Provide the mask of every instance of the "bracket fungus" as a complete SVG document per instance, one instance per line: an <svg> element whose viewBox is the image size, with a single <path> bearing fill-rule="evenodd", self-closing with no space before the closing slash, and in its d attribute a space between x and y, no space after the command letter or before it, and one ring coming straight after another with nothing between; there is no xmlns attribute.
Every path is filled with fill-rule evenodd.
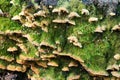
<svg viewBox="0 0 120 80"><path fill-rule="evenodd" d="M82 48L82 44L78 41L77 37L73 36L70 36L66 39L68 39L70 43L71 43L75 46L80 47L78 48Z"/></svg>
<svg viewBox="0 0 120 80"><path fill-rule="evenodd" d="M78 64L75 62L71 61L68 66L69 67L78 67Z"/></svg>
<svg viewBox="0 0 120 80"><path fill-rule="evenodd" d="M14 20L19 20L20 22L21 17L18 15L15 16L11 19Z"/></svg>
<svg viewBox="0 0 120 80"><path fill-rule="evenodd" d="M106 30L106 26L104 25L100 26L99 26L93 31L95 32L102 33L104 33L102 32Z"/></svg>
<svg viewBox="0 0 120 80"><path fill-rule="evenodd" d="M14 58L13 57L1 56L0 59L5 60L9 62L15 61L14 60Z"/></svg>
<svg viewBox="0 0 120 80"><path fill-rule="evenodd" d="M62 71L66 71L64 72L69 71L69 68L68 67L64 67L63 66Z"/></svg>
<svg viewBox="0 0 120 80"><path fill-rule="evenodd" d="M28 50L25 46L24 44L16 44L19 48L20 46L20 49L26 53L28 52Z"/></svg>
<svg viewBox="0 0 120 80"><path fill-rule="evenodd" d="M35 74L39 74L40 72L39 68L37 67L33 64L31 64L31 70L35 72Z"/></svg>
<svg viewBox="0 0 120 80"><path fill-rule="evenodd" d="M62 19L64 20L60 19L56 19L52 21L55 23L64 24L68 24L66 23L73 25L75 25L75 22L73 21L71 21L67 19Z"/></svg>
<svg viewBox="0 0 120 80"><path fill-rule="evenodd" d="M52 58L56 58L56 56L54 55L41 55L41 58L48 58L48 59Z"/></svg>
<svg viewBox="0 0 120 80"><path fill-rule="evenodd" d="M0 16L2 16L4 14L2 10L0 8Z"/></svg>
<svg viewBox="0 0 120 80"><path fill-rule="evenodd" d="M52 61L51 61L46 64L49 66L58 67L59 66L56 62Z"/></svg>
<svg viewBox="0 0 120 80"><path fill-rule="evenodd" d="M115 54L114 57L115 60L120 60L120 54Z"/></svg>
<svg viewBox="0 0 120 80"><path fill-rule="evenodd" d="M95 17L91 17L88 19L88 22L91 22L89 23L93 22L97 22L98 20L99 19Z"/></svg>
<svg viewBox="0 0 120 80"><path fill-rule="evenodd" d="M37 63L37 65L44 67L42 68L47 68L48 66L47 67L47 62L43 62L39 61L35 63Z"/></svg>
<svg viewBox="0 0 120 80"><path fill-rule="evenodd" d="M74 12L70 12L70 15L69 13L68 18L73 19L71 18L78 17L79 19L80 15L78 13Z"/></svg>
<svg viewBox="0 0 120 80"><path fill-rule="evenodd" d="M68 22L68 19L62 19L64 20L60 19L56 19L52 21L52 22L56 23L60 23L64 24Z"/></svg>
<svg viewBox="0 0 120 80"><path fill-rule="evenodd" d="M89 15L90 14L88 10L86 9L82 9L81 14L84 15Z"/></svg>
<svg viewBox="0 0 120 80"><path fill-rule="evenodd" d="M60 8L56 8L51 11L54 13L58 13L59 15L63 13L69 14L68 13L70 12L64 7L58 7Z"/></svg>
<svg viewBox="0 0 120 80"><path fill-rule="evenodd" d="M112 3L108 0L69 0L14 0L10 1L2 0L0 3L0 70L6 70L18 72L22 72L28 75L31 80L70 80L86 80L103 79L110 76L120 78L120 73L119 75L120 67L120 51L119 53L120 47L120 43L119 35L120 25L118 24L120 21L120 17L118 16L119 12L119 2L116 0ZM96 33L102 33L102 35L96 35ZM8 17L2 16L7 14L8 12ZM86 5L90 2L94 4ZM105 4L109 2L111 4ZM117 17L111 17L115 15ZM17 53L15 54L9 54L11 53ZM117 8L117 4L118 6L118 11ZM104 13L104 9L106 10Z"/></svg>
<svg viewBox="0 0 120 80"><path fill-rule="evenodd" d="M27 35L23 35L23 37L27 38L29 42L31 42L32 44L33 40L30 36L29 34L25 34Z"/></svg>
<svg viewBox="0 0 120 80"><path fill-rule="evenodd" d="M111 65L109 65L106 70L118 70L119 72L119 65L115 64Z"/></svg>
<svg viewBox="0 0 120 80"><path fill-rule="evenodd" d="M75 22L71 20L65 19L56 19L52 21L52 22L60 24L67 24L67 23L71 25L75 25Z"/></svg>
<svg viewBox="0 0 120 80"><path fill-rule="evenodd" d="M11 65L11 64L7 66L7 70L13 71L17 71L24 72L26 71L26 66L22 65L24 66L18 65Z"/></svg>
<svg viewBox="0 0 120 80"><path fill-rule="evenodd" d="M112 74L112 75L118 78L120 78L120 73L116 71L114 71L110 73Z"/></svg>
<svg viewBox="0 0 120 80"><path fill-rule="evenodd" d="M6 50L9 52L14 52L18 50L16 47L10 47Z"/></svg>
<svg viewBox="0 0 120 80"><path fill-rule="evenodd" d="M25 61L18 58L17 57L16 62L19 64L25 64Z"/></svg>
<svg viewBox="0 0 120 80"><path fill-rule="evenodd" d="M75 21L71 20L68 20L67 23L71 25L76 25Z"/></svg>
<svg viewBox="0 0 120 80"><path fill-rule="evenodd" d="M40 43L40 46L44 46L54 49L57 47L55 46L50 44L44 41Z"/></svg>
<svg viewBox="0 0 120 80"><path fill-rule="evenodd" d="M112 29L113 31L120 30L120 25L115 25Z"/></svg>
<svg viewBox="0 0 120 80"><path fill-rule="evenodd" d="M59 9L55 8L57 9L53 9L52 12L55 13L59 13L60 12Z"/></svg>
<svg viewBox="0 0 120 80"><path fill-rule="evenodd" d="M23 26L31 28L35 28L36 26L31 22L25 22L23 25Z"/></svg>
<svg viewBox="0 0 120 80"><path fill-rule="evenodd" d="M1 60L0 63L0 69L1 69L5 70L7 66L7 65L10 63L4 60Z"/></svg>
<svg viewBox="0 0 120 80"><path fill-rule="evenodd" d="M42 22L41 20L40 26L43 31L48 32L48 28L49 22L44 20Z"/></svg>
<svg viewBox="0 0 120 80"><path fill-rule="evenodd" d="M6 65L4 65L0 64L0 69L4 69L2 70L6 69Z"/></svg>
<svg viewBox="0 0 120 80"><path fill-rule="evenodd" d="M69 12L65 7L61 7L60 6L59 11L65 13L69 13Z"/></svg>
<svg viewBox="0 0 120 80"><path fill-rule="evenodd" d="M112 12L108 14L111 16L115 16L117 14L113 12Z"/></svg>
<svg viewBox="0 0 120 80"><path fill-rule="evenodd" d="M41 16L42 17L46 17L46 12L44 11L39 11L36 13L34 13L34 16L37 17Z"/></svg>
<svg viewBox="0 0 120 80"><path fill-rule="evenodd" d="M68 80L79 80L80 79L80 75L73 75L69 77Z"/></svg>
<svg viewBox="0 0 120 80"><path fill-rule="evenodd" d="M17 42L22 43L24 42L19 38L14 36L9 36L9 40L10 39Z"/></svg>

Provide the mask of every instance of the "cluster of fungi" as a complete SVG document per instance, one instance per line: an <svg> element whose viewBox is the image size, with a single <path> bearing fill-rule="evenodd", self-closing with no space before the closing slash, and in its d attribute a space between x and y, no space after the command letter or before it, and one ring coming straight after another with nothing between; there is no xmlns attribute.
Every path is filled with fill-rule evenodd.
<svg viewBox="0 0 120 80"><path fill-rule="evenodd" d="M110 25L97 25L103 20L99 17L95 16L91 16L91 12L87 9L85 7L81 8L82 3L78 0L69 1L66 0L66 5L68 5L67 2L71 4L71 5L66 7L62 6L46 6L38 4L32 5L31 7L27 7L23 4L21 11L17 14L11 16L13 17L7 17L3 16L4 12L0 9L0 14L1 18L6 17L4 18L9 18L9 25L6 21L6 23L9 27L3 30L2 31L3 28L0 28L0 69L2 70L15 71L19 72L26 73L29 79L34 80L83 80L88 78L92 80L99 80L97 79L104 80L108 80L113 77L113 80L118 79L120 78L120 74L119 72L120 66L118 63L120 59L120 54L116 54L110 59L112 60L110 64L105 66L102 64L106 64L104 54L105 53L107 53L108 47L107 37L104 38L106 39L100 38L103 34L109 30L114 33L115 32L120 30L120 24L116 25L111 28L107 27ZM75 5L79 8L79 12L71 7L74 3L72 2L76 1ZM109 17L110 19L117 15L113 14L115 13L110 13ZM94 46L93 50L89 47ZM95 63L91 61L96 59ZM91 37L93 36L97 36L95 38ZM106 48L105 51L101 49ZM85 36L89 37L91 38L85 38L87 37ZM102 52L100 54L100 51L104 51ZM1 26L4 27L8 27L6 26ZM13 2L14 4L14 0L12 0ZM90 41L88 40L93 39ZM15 4L12 5L15 6ZM15 24L17 25L12 25ZM97 27L92 27L95 26Z"/></svg>

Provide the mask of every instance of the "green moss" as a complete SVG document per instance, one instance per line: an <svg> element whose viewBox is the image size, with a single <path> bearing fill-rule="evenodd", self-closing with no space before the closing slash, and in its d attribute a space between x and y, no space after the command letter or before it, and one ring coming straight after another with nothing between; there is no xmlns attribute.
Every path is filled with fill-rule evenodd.
<svg viewBox="0 0 120 80"><path fill-rule="evenodd" d="M11 1L9 0L5 1L7 0L0 0L0 10L1 8L4 12L8 12L9 11L11 6L9 2Z"/></svg>
<svg viewBox="0 0 120 80"><path fill-rule="evenodd" d="M17 23L14 21L12 21L8 18L3 18L1 16L0 20L0 23L2 23L0 26L0 31L4 31L11 30L12 31L17 30L21 30L22 28L22 26L18 23Z"/></svg>
<svg viewBox="0 0 120 80"><path fill-rule="evenodd" d="M6 66L10 63L4 60L0 60L0 64Z"/></svg>
<svg viewBox="0 0 120 80"><path fill-rule="evenodd" d="M9 47L15 47L16 46L14 41L10 40L10 39L7 39L7 37L4 36L1 36L4 37L3 39L0 40L2 42L0 44L1 47L0 47L0 55L1 57L5 57L1 59L4 59L5 58L6 61L8 59L9 62L9 58L11 60L11 59L14 60L14 54L11 53L7 51L7 50ZM3 43L3 41L6 41ZM6 38L4 39L4 38ZM9 42L9 43L8 43Z"/></svg>
<svg viewBox="0 0 120 80"><path fill-rule="evenodd" d="M27 53L23 51L22 51L20 55L23 55L26 60L27 58L29 60L29 58L32 60L36 59L40 59L39 58L38 54L37 56L38 52L34 45L33 45L29 42L25 43L24 44L25 48L26 46L27 52ZM26 57L26 58L25 58L25 57Z"/></svg>
<svg viewBox="0 0 120 80"><path fill-rule="evenodd" d="M85 69L79 68L82 66L78 65L80 67L75 67L77 68L73 67L69 68L70 71L66 72L62 71L62 68L66 66L67 67L71 60L75 61L74 60L68 57L63 56L65 57L63 57L58 57L54 59L51 60L53 60L57 62L58 62L59 67L50 67L43 69L45 68L40 68L40 73L41 71L40 76L40 77L44 79L45 77L46 80L50 79L51 80L55 79L53 80L68 80L77 75L82 75L87 73L83 70ZM85 80L86 78L82 76L82 77L79 78ZM84 71L84 73L81 72ZM64 62L66 63L63 63Z"/></svg>

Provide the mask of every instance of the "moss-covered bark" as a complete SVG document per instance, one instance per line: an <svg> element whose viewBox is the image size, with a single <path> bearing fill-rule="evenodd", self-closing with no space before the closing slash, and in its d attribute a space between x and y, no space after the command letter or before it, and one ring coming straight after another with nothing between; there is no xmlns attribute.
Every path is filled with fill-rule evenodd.
<svg viewBox="0 0 120 80"><path fill-rule="evenodd" d="M48 80L103 80L107 80L120 78L119 68L120 66L119 62L120 58L120 53L119 51L120 47L119 40L120 42L119 33L120 27L119 20L120 22L120 17L112 13L106 16L99 11L97 9L94 5L86 6L79 0L59 0L57 4L53 6L49 5L46 6L42 4L38 5L35 2L31 1L31 7L28 0L0 0L0 8L2 12L0 14L0 69L3 70L18 71L27 73L29 78L39 80L43 79Z"/></svg>

